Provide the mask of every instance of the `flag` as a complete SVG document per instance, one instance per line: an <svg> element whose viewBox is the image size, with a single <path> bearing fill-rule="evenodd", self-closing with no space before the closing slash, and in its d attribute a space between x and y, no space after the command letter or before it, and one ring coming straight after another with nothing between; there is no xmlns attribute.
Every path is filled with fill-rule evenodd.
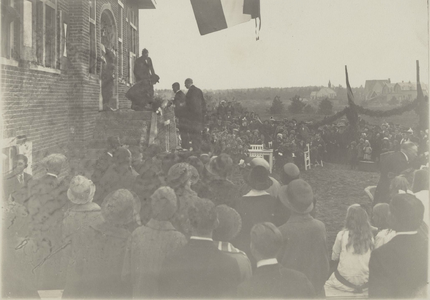
<svg viewBox="0 0 430 300"><path fill-rule="evenodd" d="M191 0L191 3L199 30L200 34L204 35L231 27L243 23L250 21L252 19L260 19L260 0Z"/></svg>
<svg viewBox="0 0 430 300"><path fill-rule="evenodd" d="M354 103L354 96L351 88L349 82L347 67L346 65L345 67L346 79L347 91L348 103L349 105L353 105Z"/></svg>

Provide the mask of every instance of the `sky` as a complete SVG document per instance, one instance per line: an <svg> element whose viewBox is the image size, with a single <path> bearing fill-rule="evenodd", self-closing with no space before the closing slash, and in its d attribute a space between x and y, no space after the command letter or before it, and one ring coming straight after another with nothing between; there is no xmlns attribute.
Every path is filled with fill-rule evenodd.
<svg viewBox="0 0 430 300"><path fill-rule="evenodd" d="M190 0L156 0L157 8L150 10L140 10L139 21L140 36L139 49L147 48L154 65L155 71L160 77L160 83L155 86L156 89L170 89L173 82L178 81L183 88L184 79L191 77L198 88L205 89L224 89L270 87L327 86L329 79L332 84L345 86L345 76L344 65L348 66L349 80L352 87L364 86L367 79L391 79L391 82L416 81L416 60L420 61L420 72L421 82L428 83L429 61L428 9L426 0L261 0L261 10L262 26L260 33L260 40L256 41L254 20L217 32L200 36Z"/></svg>

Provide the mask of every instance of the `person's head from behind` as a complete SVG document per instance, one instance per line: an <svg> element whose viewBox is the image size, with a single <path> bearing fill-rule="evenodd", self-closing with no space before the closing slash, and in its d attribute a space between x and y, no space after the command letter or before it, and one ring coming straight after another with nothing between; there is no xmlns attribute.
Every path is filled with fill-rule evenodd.
<svg viewBox="0 0 430 300"><path fill-rule="evenodd" d="M202 161L196 156L191 156L186 159L186 163L190 164L191 166L195 167L198 172L200 177L201 177L203 173L204 165Z"/></svg>
<svg viewBox="0 0 430 300"><path fill-rule="evenodd" d="M281 181L283 185L287 185L292 181L300 178L300 171L298 167L293 163L288 163L283 166L283 170L281 172Z"/></svg>
<svg viewBox="0 0 430 300"><path fill-rule="evenodd" d="M17 174L21 174L27 168L28 164L28 159L25 155L21 154L17 154L14 159L14 165L15 173Z"/></svg>
<svg viewBox="0 0 430 300"><path fill-rule="evenodd" d="M180 84L177 82L173 83L172 86L173 92L174 92L176 93L179 89L180 91Z"/></svg>
<svg viewBox="0 0 430 300"><path fill-rule="evenodd" d="M405 176L400 175L393 178L390 183L390 196L392 197L397 194L401 191L406 193L410 188L410 186L409 182Z"/></svg>
<svg viewBox="0 0 430 300"><path fill-rule="evenodd" d="M349 232L349 237L348 242L346 246L348 250L348 248L353 247L355 254L362 254L366 253L369 249L372 250L373 248L373 237L370 224L368 215L364 209L358 204L354 204L348 207L347 214L345 220L345 227Z"/></svg>
<svg viewBox="0 0 430 300"><path fill-rule="evenodd" d="M199 180L199 174L196 168L187 163L176 163L168 170L167 177L167 182L169 186L176 190L182 188L189 188Z"/></svg>
<svg viewBox="0 0 430 300"><path fill-rule="evenodd" d="M149 57L149 52L145 47L142 51L142 57L146 58L145 59Z"/></svg>
<svg viewBox="0 0 430 300"><path fill-rule="evenodd" d="M276 258L277 255L283 243L283 238L282 234L277 227L273 224L269 222L263 222L265 223L260 223L253 226L250 233L251 237L251 244L250 246L252 255L259 261L265 259Z"/></svg>
<svg viewBox="0 0 430 300"><path fill-rule="evenodd" d="M164 186L157 189L151 196L152 218L159 221L166 221L170 220L177 210L177 198L173 189L169 187Z"/></svg>
<svg viewBox="0 0 430 300"><path fill-rule="evenodd" d="M217 227L213 233L213 239L217 241L223 241L228 242L234 239L240 231L242 226L242 222L240 214L234 209L226 205L219 205L215 208L219 222Z"/></svg>
<svg viewBox="0 0 430 300"><path fill-rule="evenodd" d="M414 172L413 183L412 188L412 192L415 193L425 190L429 190L429 181L428 170L422 169Z"/></svg>
<svg viewBox="0 0 430 300"><path fill-rule="evenodd" d="M390 222L392 229L398 232L416 231L421 225L423 220L424 211L424 207L421 201L413 195L409 194L398 194L391 199L389 206L390 210L389 211Z"/></svg>
<svg viewBox="0 0 430 300"><path fill-rule="evenodd" d="M128 149L122 148L118 148L115 152L113 156L113 160L115 165L118 166L122 166L127 167L131 166L131 161L132 157L131 153Z"/></svg>
<svg viewBox="0 0 430 300"><path fill-rule="evenodd" d="M52 173L53 174L58 175L62 172L61 171L63 165L67 159L63 154L50 154L50 155L46 157L42 160L42 164L44 164L48 173Z"/></svg>
<svg viewBox="0 0 430 300"><path fill-rule="evenodd" d="M406 142L402 144L401 145L401 151L407 156L409 161L413 161L417 156L418 149L416 144L412 142Z"/></svg>
<svg viewBox="0 0 430 300"><path fill-rule="evenodd" d="M212 237L212 234L218 225L218 220L216 211L215 206L213 202L207 199L198 199L195 203L189 207L188 211L188 215L190 223L191 229L191 233L193 236L208 237Z"/></svg>
<svg viewBox="0 0 430 300"><path fill-rule="evenodd" d="M193 80L191 78L187 78L185 81L185 85L188 90L191 86L192 84L193 86Z"/></svg>
<svg viewBox="0 0 430 300"><path fill-rule="evenodd" d="M118 225L125 225L131 223L133 220L135 212L135 201L134 196L129 190L123 189L119 189L109 194L104 201L102 207L102 215L106 222L111 224Z"/></svg>
<svg viewBox="0 0 430 300"><path fill-rule="evenodd" d="M374 226L381 230L389 228L389 204L385 203L377 203L373 208L372 218L372 222Z"/></svg>
<svg viewBox="0 0 430 300"><path fill-rule="evenodd" d="M121 145L120 141L118 136L109 136L107 140L107 146L109 151L114 151L118 149Z"/></svg>

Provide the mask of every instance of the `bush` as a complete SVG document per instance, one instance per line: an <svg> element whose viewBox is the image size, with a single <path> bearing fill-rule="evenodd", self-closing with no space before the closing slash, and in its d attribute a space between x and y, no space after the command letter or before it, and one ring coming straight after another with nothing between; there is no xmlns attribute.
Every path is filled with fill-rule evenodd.
<svg viewBox="0 0 430 300"><path fill-rule="evenodd" d="M312 105L308 104L303 108L303 112L307 114L313 114L315 113L315 109Z"/></svg>
<svg viewBox="0 0 430 300"><path fill-rule="evenodd" d="M332 102L328 99L326 98L321 101L319 105L319 113L325 115L331 115L333 112L333 106Z"/></svg>
<svg viewBox="0 0 430 300"><path fill-rule="evenodd" d="M397 98L393 96L388 102L388 104L394 106L399 104L400 102Z"/></svg>

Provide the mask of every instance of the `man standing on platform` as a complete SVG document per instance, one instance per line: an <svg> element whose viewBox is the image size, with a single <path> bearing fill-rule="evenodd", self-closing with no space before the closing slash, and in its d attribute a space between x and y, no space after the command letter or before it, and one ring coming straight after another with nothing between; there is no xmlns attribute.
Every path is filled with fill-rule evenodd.
<svg viewBox="0 0 430 300"><path fill-rule="evenodd" d="M206 105L204 97L202 92L199 88L195 87L191 78L185 79L185 85L188 90L186 97L186 105L187 117L188 131L191 139L193 151L200 151L204 118L206 110Z"/></svg>
<svg viewBox="0 0 430 300"><path fill-rule="evenodd" d="M175 116L178 120L178 124L177 126L179 130L182 142L181 143L181 147L184 149L189 149L189 144L190 140L189 131L186 129L190 126L187 123L186 97L184 93L180 89L180 83L176 82L172 84L173 91L175 94L173 102L175 106L174 110Z"/></svg>

